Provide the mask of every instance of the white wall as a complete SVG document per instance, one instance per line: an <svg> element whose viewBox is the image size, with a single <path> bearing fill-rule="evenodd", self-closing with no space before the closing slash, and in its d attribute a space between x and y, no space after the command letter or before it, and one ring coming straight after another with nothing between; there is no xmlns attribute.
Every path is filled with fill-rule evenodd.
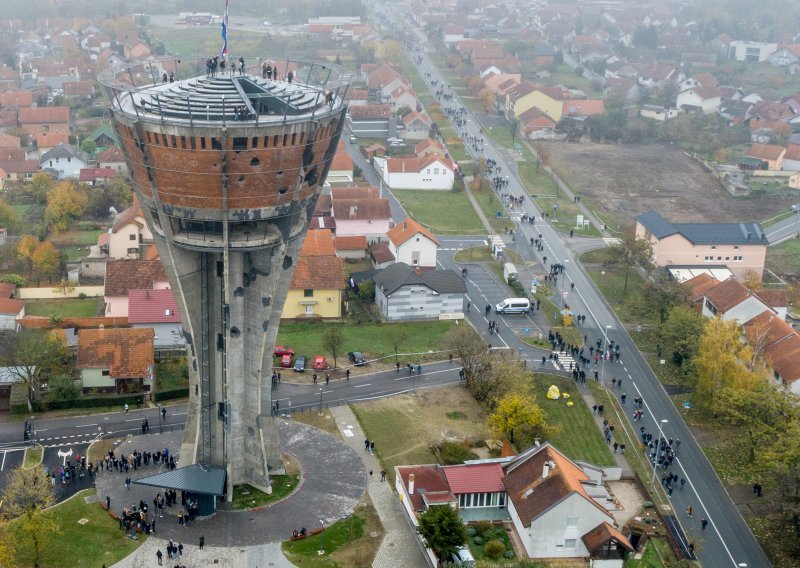
<svg viewBox="0 0 800 568"><path fill-rule="evenodd" d="M87 164L86 164L80 160L73 158L68 161L67 158L57 158L55 159L48 160L40 164L40 167L57 170L59 174L59 178L79 178L80 170L86 168Z"/></svg>
<svg viewBox="0 0 800 568"><path fill-rule="evenodd" d="M89 297L99 297L104 295L104 286L78 286L71 292L65 296L58 292L52 287L30 288L17 288L15 295L17 299L27 300L36 299L53 299L76 298L82 293Z"/></svg>
<svg viewBox="0 0 800 568"><path fill-rule="evenodd" d="M393 243L389 243L390 249L394 255L397 262L403 262L411 266L432 267L436 267L436 261L438 246L427 237L418 232L417 234L406 241L397 248ZM419 253L418 262L414 263L414 251Z"/></svg>

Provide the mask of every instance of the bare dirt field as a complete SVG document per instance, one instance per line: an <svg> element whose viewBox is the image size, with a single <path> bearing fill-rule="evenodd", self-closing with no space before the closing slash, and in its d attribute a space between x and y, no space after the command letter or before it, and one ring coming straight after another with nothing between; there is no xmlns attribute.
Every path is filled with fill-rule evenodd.
<svg viewBox="0 0 800 568"><path fill-rule="evenodd" d="M653 209L672 222L708 222L761 221L789 208L798 198L735 198L726 191L713 176L705 172L699 164L674 147L658 145L580 144L548 144L553 166L571 188L582 197L584 203L593 209L612 226L619 225L623 227L633 222L633 217Z"/></svg>

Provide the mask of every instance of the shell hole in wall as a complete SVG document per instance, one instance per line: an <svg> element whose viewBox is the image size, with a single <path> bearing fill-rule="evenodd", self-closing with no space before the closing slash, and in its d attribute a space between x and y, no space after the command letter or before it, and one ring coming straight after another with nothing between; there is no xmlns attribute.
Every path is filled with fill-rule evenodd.
<svg viewBox="0 0 800 568"><path fill-rule="evenodd" d="M286 186L279 188L278 193L281 195L283 195L287 193L288 189L288 187L284 187Z"/></svg>
<svg viewBox="0 0 800 568"><path fill-rule="evenodd" d="M238 178L239 183L244 182L245 178L245 176L244 175L240 175Z"/></svg>
<svg viewBox="0 0 800 568"><path fill-rule="evenodd" d="M230 334L232 338L238 338L241 334L241 332L239 328L235 326L232 326L230 330Z"/></svg>
<svg viewBox="0 0 800 568"><path fill-rule="evenodd" d="M250 166L252 167L256 167L260 165L260 160L257 158L255 157L250 160Z"/></svg>

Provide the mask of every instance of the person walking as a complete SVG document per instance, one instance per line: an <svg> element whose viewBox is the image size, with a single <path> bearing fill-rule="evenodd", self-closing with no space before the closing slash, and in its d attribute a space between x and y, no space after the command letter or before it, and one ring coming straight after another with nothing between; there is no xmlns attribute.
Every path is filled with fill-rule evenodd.
<svg viewBox="0 0 800 568"><path fill-rule="evenodd" d="M163 565L163 554L159 548L156 552L157 562L158 560L158 565L161 566Z"/></svg>
<svg viewBox="0 0 800 568"><path fill-rule="evenodd" d="M374 441L371 441L370 444L370 452L373 456L374 455L375 445Z"/></svg>
<svg viewBox="0 0 800 568"><path fill-rule="evenodd" d="M704 532L708 524L708 522L704 517L701 521L701 530Z"/></svg>
<svg viewBox="0 0 800 568"><path fill-rule="evenodd" d="M686 507L686 512L688 517L691 518L693 513L693 508L691 504Z"/></svg>
<svg viewBox="0 0 800 568"><path fill-rule="evenodd" d="M204 548L205 540L203 535L202 534L199 538L199 550L201 550L201 552Z"/></svg>
<svg viewBox="0 0 800 568"><path fill-rule="evenodd" d="M128 413L129 411L129 406L126 402L124 405L124 409L125 413Z"/></svg>

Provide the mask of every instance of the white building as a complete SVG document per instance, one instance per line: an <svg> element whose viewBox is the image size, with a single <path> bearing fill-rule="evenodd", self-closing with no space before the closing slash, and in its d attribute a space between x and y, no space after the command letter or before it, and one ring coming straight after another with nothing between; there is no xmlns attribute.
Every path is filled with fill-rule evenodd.
<svg viewBox="0 0 800 568"><path fill-rule="evenodd" d="M771 43L747 41L734 41L729 45L728 52L728 58L733 60L754 63L766 61L770 55L777 51L778 48L776 43Z"/></svg>
<svg viewBox="0 0 800 568"><path fill-rule="evenodd" d="M80 176L80 171L90 165L91 161L91 157L85 152L69 144L60 144L47 152L40 158L39 165L42 170L51 170L58 173L58 179L78 179Z"/></svg>
<svg viewBox="0 0 800 568"><path fill-rule="evenodd" d="M428 268L435 268L439 243L433 234L427 229L411 218L407 218L393 227L387 234L389 241L389 248L397 262L402 262L410 266L418 266Z"/></svg>
<svg viewBox="0 0 800 568"><path fill-rule="evenodd" d="M435 154L431 154L424 158L384 158L374 157L373 161L385 183L392 189L451 190L455 179L455 166L452 161L441 157Z"/></svg>
<svg viewBox="0 0 800 568"><path fill-rule="evenodd" d="M0 299L0 330L5 331L19 331L19 319L25 316L25 309L24 300L10 299Z"/></svg>
<svg viewBox="0 0 800 568"><path fill-rule="evenodd" d="M439 319L443 316L463 317L463 308L466 286L462 277L452 270L421 271L419 267L413 269L404 263L395 263L375 275L375 302L382 316L389 321L432 319Z"/></svg>
<svg viewBox="0 0 800 568"><path fill-rule="evenodd" d="M140 206L137 201L132 206L117 215L113 225L108 234L108 254L111 259L134 259L139 258L142 246L154 243L153 236L148 228Z"/></svg>
<svg viewBox="0 0 800 568"><path fill-rule="evenodd" d="M721 104L721 96L718 89L699 85L683 91L677 95L677 107L688 112L698 110L705 114L714 114L719 113Z"/></svg>

